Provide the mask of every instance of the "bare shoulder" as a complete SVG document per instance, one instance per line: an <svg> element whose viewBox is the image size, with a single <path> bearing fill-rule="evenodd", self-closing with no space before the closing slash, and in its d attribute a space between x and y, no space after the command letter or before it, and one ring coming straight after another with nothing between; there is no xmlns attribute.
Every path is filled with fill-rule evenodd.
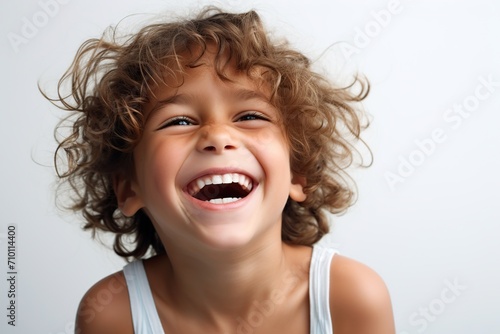
<svg viewBox="0 0 500 334"><path fill-rule="evenodd" d="M389 294L386 285L378 274L370 268L356 261L339 255L335 255L331 264L330 289L330 306L333 326L335 334L390 334L395 332L392 308Z"/></svg>
<svg viewBox="0 0 500 334"><path fill-rule="evenodd" d="M124 275L121 271L104 278L91 287L84 296L81 301L77 313L75 334L99 334L104 333L111 334L115 333L126 334L133 334L133 329L128 292Z"/></svg>

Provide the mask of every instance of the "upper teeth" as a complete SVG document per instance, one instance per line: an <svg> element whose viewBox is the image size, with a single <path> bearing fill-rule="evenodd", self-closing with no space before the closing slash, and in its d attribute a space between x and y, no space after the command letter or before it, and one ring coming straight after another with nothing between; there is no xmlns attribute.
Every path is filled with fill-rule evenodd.
<svg viewBox="0 0 500 334"><path fill-rule="evenodd" d="M188 191L190 195L194 195L197 193L207 185L216 184L214 185L221 184L239 183L241 186L249 191L252 189L252 180L245 175L237 173L226 173L228 174L214 175L209 175L201 177L190 183L188 187Z"/></svg>

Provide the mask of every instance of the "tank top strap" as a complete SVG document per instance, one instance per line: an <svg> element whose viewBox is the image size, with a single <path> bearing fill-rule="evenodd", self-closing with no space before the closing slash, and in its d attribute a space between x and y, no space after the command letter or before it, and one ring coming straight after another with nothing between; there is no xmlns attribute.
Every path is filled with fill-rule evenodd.
<svg viewBox="0 0 500 334"><path fill-rule="evenodd" d="M337 251L333 249L315 245L314 244L312 253L309 277L310 325L310 334L333 334L329 304L330 264L333 257ZM135 334L146 334L155 333L164 334L144 268L142 261L138 260L126 265L123 270L127 285L129 294L134 331Z"/></svg>
<svg viewBox="0 0 500 334"><path fill-rule="evenodd" d="M154 301L142 260L137 260L126 265L123 270L127 285L129 294L132 317L135 334L151 334L153 333L164 334L163 330Z"/></svg>
<svg viewBox="0 0 500 334"><path fill-rule="evenodd" d="M330 309L330 302L329 298L330 294L329 290L330 284L330 265L333 257L337 252L336 250L322 246L314 245L313 248L310 267L309 280L310 321L310 334L333 334Z"/></svg>

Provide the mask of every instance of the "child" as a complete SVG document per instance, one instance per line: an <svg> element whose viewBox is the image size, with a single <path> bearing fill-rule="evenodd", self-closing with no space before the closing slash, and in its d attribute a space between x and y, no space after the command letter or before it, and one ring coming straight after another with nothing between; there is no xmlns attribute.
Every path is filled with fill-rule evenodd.
<svg viewBox="0 0 500 334"><path fill-rule="evenodd" d="M353 192L343 177L343 169L351 163L354 155L351 139L359 139L363 113L354 106L368 94L362 81L360 94L351 93L351 88L337 88L311 70L309 59L286 44L271 42L256 13L229 14L210 7L193 20L149 25L125 41L94 39L83 44L72 65L59 84L59 101L64 109L74 111L77 115L69 135L60 141L58 151L65 153L68 169L58 175L74 189L73 210L81 210L87 222L84 228L115 233L114 251L119 255L132 261L121 271L103 279L92 287L83 298L77 314L77 333L287 333L394 334L391 304L384 283L372 270L329 249L315 245L328 230L326 212L341 213L352 203ZM70 81L71 94L64 94L61 87Z"/></svg>

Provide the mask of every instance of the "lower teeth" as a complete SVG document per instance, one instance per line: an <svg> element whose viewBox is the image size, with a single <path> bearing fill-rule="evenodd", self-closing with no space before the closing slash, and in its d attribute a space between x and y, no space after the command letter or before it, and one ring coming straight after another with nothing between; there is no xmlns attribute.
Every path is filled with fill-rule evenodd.
<svg viewBox="0 0 500 334"><path fill-rule="evenodd" d="M215 198L217 199L213 199L209 200L210 203L217 204L224 204L234 202L242 198Z"/></svg>

